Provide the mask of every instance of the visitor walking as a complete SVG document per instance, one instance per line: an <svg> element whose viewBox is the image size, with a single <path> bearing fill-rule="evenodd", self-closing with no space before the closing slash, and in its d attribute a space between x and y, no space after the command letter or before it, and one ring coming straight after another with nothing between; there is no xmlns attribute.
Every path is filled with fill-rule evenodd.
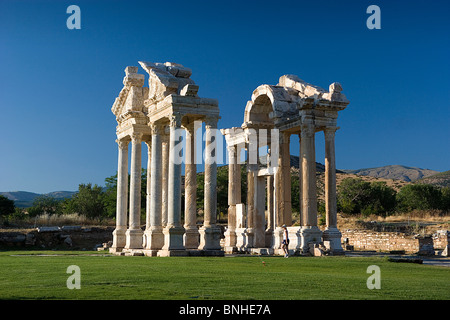
<svg viewBox="0 0 450 320"><path fill-rule="evenodd" d="M285 230L283 230L283 234L282 247L285 253L284 257L287 258L289 257L289 253L288 248L289 242L288 231L286 225L284 225L281 227Z"/></svg>

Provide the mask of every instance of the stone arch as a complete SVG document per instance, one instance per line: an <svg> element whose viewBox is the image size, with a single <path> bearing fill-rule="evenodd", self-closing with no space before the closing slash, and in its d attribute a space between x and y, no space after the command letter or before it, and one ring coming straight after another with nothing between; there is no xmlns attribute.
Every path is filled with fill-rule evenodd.
<svg viewBox="0 0 450 320"><path fill-rule="evenodd" d="M294 116L298 116L298 108L299 100L298 96L294 95L289 90L291 89L280 86L268 85L260 85L253 93L251 99L247 104L244 115L244 123L267 126L267 125L272 126L279 120L290 118Z"/></svg>
<svg viewBox="0 0 450 320"><path fill-rule="evenodd" d="M255 124L261 124L265 125L273 123L272 118L274 111L274 98L273 93L269 85L260 85L253 93L251 99L247 104L245 109L244 118L244 123Z"/></svg>

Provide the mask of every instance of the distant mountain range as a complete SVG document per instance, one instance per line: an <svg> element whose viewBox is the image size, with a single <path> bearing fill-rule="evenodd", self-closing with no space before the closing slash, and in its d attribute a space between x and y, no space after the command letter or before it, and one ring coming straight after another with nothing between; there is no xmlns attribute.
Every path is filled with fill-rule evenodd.
<svg viewBox="0 0 450 320"><path fill-rule="evenodd" d="M341 170L347 173L353 173L351 174L370 176L378 178L382 178L400 180L408 182L416 181L420 179L428 177L439 173L440 172L428 169L423 169L414 167L410 167L399 165L390 165L381 167L360 169L354 170Z"/></svg>
<svg viewBox="0 0 450 320"><path fill-rule="evenodd" d="M434 170L417 168L418 167L409 167L401 165L389 165L381 167L360 169L352 170L336 170L337 173L346 173L364 176L370 176L376 178L390 179L399 180L407 182L412 182L427 178L436 175L437 178L432 180L434 181L438 179L443 180L450 175L450 171L446 171L447 175ZM299 169L299 157L291 154L290 159L291 167ZM325 172L325 167L323 164L316 162L316 168L317 172ZM432 181L430 178L426 181Z"/></svg>
<svg viewBox="0 0 450 320"><path fill-rule="evenodd" d="M77 192L67 191L58 191L52 192L45 194L40 194L31 192L21 191L14 191L10 192L0 192L0 195L3 195L9 199L15 201L15 206L17 207L24 208L32 206L34 199L39 196L44 195L50 196L59 199L69 198Z"/></svg>

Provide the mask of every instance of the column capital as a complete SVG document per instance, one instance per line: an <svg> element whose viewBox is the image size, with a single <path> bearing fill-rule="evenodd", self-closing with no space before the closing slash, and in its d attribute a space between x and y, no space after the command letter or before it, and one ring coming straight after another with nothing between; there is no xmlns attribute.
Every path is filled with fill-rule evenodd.
<svg viewBox="0 0 450 320"><path fill-rule="evenodd" d="M323 131L324 131L325 138L326 140L330 139L334 139L335 135L335 132L340 128L338 127L325 127Z"/></svg>
<svg viewBox="0 0 450 320"><path fill-rule="evenodd" d="M235 145L228 145L227 143L226 147L229 154L229 155L233 155L235 156L237 152L237 145L233 144Z"/></svg>
<svg viewBox="0 0 450 320"><path fill-rule="evenodd" d="M151 130L151 134L154 135L161 135L165 133L164 130L164 125L160 124L151 124L150 126Z"/></svg>
<svg viewBox="0 0 450 320"><path fill-rule="evenodd" d="M134 131L131 135L130 134L131 138L133 144L140 143L142 142L143 133L135 132Z"/></svg>
<svg viewBox="0 0 450 320"><path fill-rule="evenodd" d="M183 116L182 114L177 112L178 113L172 113L169 117L169 125L170 127L174 127L178 128L181 127L181 121Z"/></svg>
<svg viewBox="0 0 450 320"><path fill-rule="evenodd" d="M190 122L192 123L185 124L182 126L186 131L192 135L195 133L196 125L195 127L195 122Z"/></svg>
<svg viewBox="0 0 450 320"><path fill-rule="evenodd" d="M315 127L313 124L307 123L301 125L301 134L300 132L301 138L305 137L305 138L314 136L315 134Z"/></svg>
<svg viewBox="0 0 450 320"><path fill-rule="evenodd" d="M118 145L119 149L128 149L129 140L127 139L117 139L115 140Z"/></svg>
<svg viewBox="0 0 450 320"><path fill-rule="evenodd" d="M227 145L226 147L228 152L229 164L236 164L238 163L237 158L237 145Z"/></svg>

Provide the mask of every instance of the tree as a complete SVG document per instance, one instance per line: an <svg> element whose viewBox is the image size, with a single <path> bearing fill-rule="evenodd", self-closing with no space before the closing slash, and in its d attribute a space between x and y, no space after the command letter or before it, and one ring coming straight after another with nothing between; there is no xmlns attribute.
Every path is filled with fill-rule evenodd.
<svg viewBox="0 0 450 320"><path fill-rule="evenodd" d="M441 189L442 197L441 206L442 210L446 211L450 211L450 187L444 187Z"/></svg>
<svg viewBox="0 0 450 320"><path fill-rule="evenodd" d="M362 213L371 214L376 214L385 216L394 212L396 207L396 192L392 187L387 186L386 182L372 182L370 185L370 203L362 209Z"/></svg>
<svg viewBox="0 0 450 320"><path fill-rule="evenodd" d="M384 216L393 212L396 206L396 191L384 182L368 182L361 179L345 178L338 187L338 208L343 212L349 214L357 214L361 213L365 215L375 214Z"/></svg>
<svg viewBox="0 0 450 320"><path fill-rule="evenodd" d="M105 208L105 212L106 216L110 218L114 218L116 215L117 193L117 173L113 176L107 177L105 180L105 188L103 196L103 203Z"/></svg>
<svg viewBox="0 0 450 320"><path fill-rule="evenodd" d="M33 205L28 210L29 215L32 217L40 215L47 214L50 216L56 214L60 214L61 210L60 201L53 197L48 195L40 195L33 200Z"/></svg>
<svg viewBox="0 0 450 320"><path fill-rule="evenodd" d="M0 216L5 216L15 212L15 205L13 200L11 200L6 197L2 195L0 195Z"/></svg>
<svg viewBox="0 0 450 320"><path fill-rule="evenodd" d="M426 184L410 184L401 188L397 196L398 210L404 212L411 211L415 209L421 210L438 209L442 209L442 194L441 190L437 187L432 185Z"/></svg>
<svg viewBox="0 0 450 320"><path fill-rule="evenodd" d="M369 202L370 194L370 183L366 182L361 179L345 178L337 188L337 199L338 209L342 210L342 212L349 214L357 214L361 213L362 207Z"/></svg>
<svg viewBox="0 0 450 320"><path fill-rule="evenodd" d="M87 184L80 184L79 187L78 193L72 197L71 202L72 207L78 214L86 216L88 218L94 218L102 219L105 215L105 206L103 200L103 194L102 187L89 183Z"/></svg>

